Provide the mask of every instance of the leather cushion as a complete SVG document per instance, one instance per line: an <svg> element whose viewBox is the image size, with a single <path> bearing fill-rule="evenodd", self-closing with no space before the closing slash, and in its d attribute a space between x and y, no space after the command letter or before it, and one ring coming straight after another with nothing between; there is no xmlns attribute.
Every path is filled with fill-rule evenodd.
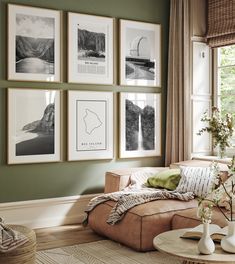
<svg viewBox="0 0 235 264"><path fill-rule="evenodd" d="M152 242L155 236L171 229L171 220L174 214L179 211L185 210L189 208L193 208L197 206L197 201L193 200L186 202L175 200L157 200L145 204L139 205L129 210L121 221L113 226L106 223L106 220L114 204L114 202L109 201L99 205L89 214L88 222L90 226L94 231L111 239L121 243L139 251L146 251L154 249Z"/></svg>
<svg viewBox="0 0 235 264"><path fill-rule="evenodd" d="M197 217L197 208L192 208L194 209L188 209L184 211L180 212L178 212L173 216L172 221L172 229L192 228L200 224L201 224L201 220ZM212 219L212 223L215 224L220 225L218 226L223 227L227 225L225 218L222 214L218 209L213 209Z"/></svg>

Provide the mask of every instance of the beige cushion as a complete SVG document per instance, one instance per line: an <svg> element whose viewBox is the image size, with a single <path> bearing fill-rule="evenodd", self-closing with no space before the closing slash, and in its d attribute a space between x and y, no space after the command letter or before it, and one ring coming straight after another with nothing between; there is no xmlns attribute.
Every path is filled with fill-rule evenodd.
<svg viewBox="0 0 235 264"><path fill-rule="evenodd" d="M185 193L186 192L192 192L197 196L202 197L206 197L209 193L211 190L213 186L214 175L212 172L210 167L197 167L185 166L181 166L180 168L180 172L181 178L179 183L176 189L177 192Z"/></svg>
<svg viewBox="0 0 235 264"><path fill-rule="evenodd" d="M123 189L129 185L130 183L130 177L132 173L134 173L145 170L148 171L155 173L159 172L161 170L165 170L169 168L167 167L140 167L138 168L133 168L123 169L111 171L106 172L105 179L105 193L109 193L119 191Z"/></svg>
<svg viewBox="0 0 235 264"><path fill-rule="evenodd" d="M94 231L111 239L121 243L139 251L146 251L154 249L152 243L154 237L160 233L167 231L171 229L171 221L172 217L177 211L181 211L189 208L193 208L197 206L197 201L193 200L186 202L175 200L159 200L136 206L128 211L121 221L113 226L106 223L109 214L115 202L108 202L99 205L89 214L89 225Z"/></svg>
<svg viewBox="0 0 235 264"><path fill-rule="evenodd" d="M186 160L188 161L183 161L175 163L170 164L170 168L180 168L178 167L183 166L200 167L209 167L211 165L212 161L198 160ZM224 172L228 172L228 167L227 165L222 163L218 163L220 170L220 171Z"/></svg>
<svg viewBox="0 0 235 264"><path fill-rule="evenodd" d="M168 169L168 167L139 167L137 168L130 168L111 171L106 172L105 179L105 193L115 192L123 189L129 185L130 183L130 175L135 172L142 170L150 170L154 173L160 172L158 171ZM202 167L206 167L210 166L211 162L210 161L192 160L187 160L189 161L184 161L176 163L171 164L169 168L179 168L179 166L191 166ZM223 172L225 172L225 177L226 177L228 169L227 165L225 164L219 163L220 169Z"/></svg>

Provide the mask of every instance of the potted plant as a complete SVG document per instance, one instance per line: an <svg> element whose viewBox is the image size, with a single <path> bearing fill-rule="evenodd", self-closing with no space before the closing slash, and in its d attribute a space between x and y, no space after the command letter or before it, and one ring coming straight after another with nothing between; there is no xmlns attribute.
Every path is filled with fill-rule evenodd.
<svg viewBox="0 0 235 264"><path fill-rule="evenodd" d="M213 148L217 147L218 145L218 155L221 159L225 157L226 150L227 149L225 148L230 146L230 140L232 136L234 131L233 124L233 120L232 116L229 112L223 117L221 114L220 110L216 107L212 107L212 113L211 117L209 116L207 111L204 113L202 118L201 119L202 122L207 122L208 124L207 126L199 130L198 135L202 135L205 132L211 133L213 141Z"/></svg>

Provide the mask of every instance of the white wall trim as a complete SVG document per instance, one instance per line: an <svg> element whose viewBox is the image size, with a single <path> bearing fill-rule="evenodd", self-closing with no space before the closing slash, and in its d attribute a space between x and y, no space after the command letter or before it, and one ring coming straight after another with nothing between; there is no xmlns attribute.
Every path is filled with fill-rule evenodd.
<svg viewBox="0 0 235 264"><path fill-rule="evenodd" d="M44 199L25 201L14 202L4 203L0 203L0 217L4 219L5 223L10 224L16 224L23 225L27 226L31 228L40 228L56 226L67 224L71 224L80 223L84 220L85 215L84 211L88 202L99 194L90 194L86 195L82 195L65 197Z"/></svg>

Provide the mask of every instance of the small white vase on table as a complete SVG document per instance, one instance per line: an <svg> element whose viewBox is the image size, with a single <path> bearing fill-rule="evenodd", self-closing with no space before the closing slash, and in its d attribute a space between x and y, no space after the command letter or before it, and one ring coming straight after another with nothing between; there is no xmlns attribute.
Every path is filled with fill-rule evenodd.
<svg viewBox="0 0 235 264"><path fill-rule="evenodd" d="M215 250L215 245L212 239L211 239L209 230L212 214L212 205L210 204L205 203L201 203L198 210L198 215L201 219L203 224L203 233L201 238L199 241L198 245L198 249L199 253L208 255L213 253Z"/></svg>
<svg viewBox="0 0 235 264"><path fill-rule="evenodd" d="M221 242L221 246L224 251L231 253L235 253L235 221L228 221L228 235L223 238L222 238Z"/></svg>
<svg viewBox="0 0 235 264"><path fill-rule="evenodd" d="M203 223L203 233L201 239L199 241L198 245L198 249L201 254L209 255L213 253L215 250L215 245L213 241L210 236L209 227L209 223Z"/></svg>

